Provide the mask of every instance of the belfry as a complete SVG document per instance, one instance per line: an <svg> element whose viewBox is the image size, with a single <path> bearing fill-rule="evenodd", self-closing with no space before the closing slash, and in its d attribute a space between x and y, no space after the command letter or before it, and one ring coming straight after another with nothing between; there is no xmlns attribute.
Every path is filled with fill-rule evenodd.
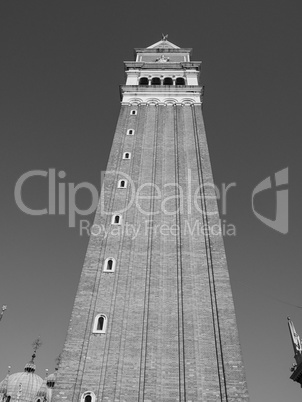
<svg viewBox="0 0 302 402"><path fill-rule="evenodd" d="M135 49L135 61L125 61L126 83L120 87L121 107L107 169L68 330L52 401L83 402L154 402L249 401L238 336L236 320L222 235L219 231L220 222L202 113L203 89L199 82L201 62L191 60L191 49L177 47L163 35L162 40L147 48Z"/></svg>

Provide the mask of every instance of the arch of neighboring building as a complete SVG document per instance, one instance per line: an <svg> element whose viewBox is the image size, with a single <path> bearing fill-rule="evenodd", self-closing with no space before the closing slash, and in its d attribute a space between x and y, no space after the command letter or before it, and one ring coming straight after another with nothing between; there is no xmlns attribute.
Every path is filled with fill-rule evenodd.
<svg viewBox="0 0 302 402"><path fill-rule="evenodd" d="M96 397L94 393L95 392L89 391L87 391L83 393L81 397L81 402L94 402L96 401Z"/></svg>

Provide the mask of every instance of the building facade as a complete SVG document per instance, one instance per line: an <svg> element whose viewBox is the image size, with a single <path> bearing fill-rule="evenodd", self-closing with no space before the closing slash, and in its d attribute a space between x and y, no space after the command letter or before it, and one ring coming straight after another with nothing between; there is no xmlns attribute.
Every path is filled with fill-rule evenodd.
<svg viewBox="0 0 302 402"><path fill-rule="evenodd" d="M162 40L147 48L135 49L135 61L125 61L126 83L120 87L121 107L101 196L76 297L52 401L160 402L235 401L249 401L237 330L236 320L222 236L202 113L203 91L199 78L201 62L191 60L191 49L179 48L163 36Z"/></svg>

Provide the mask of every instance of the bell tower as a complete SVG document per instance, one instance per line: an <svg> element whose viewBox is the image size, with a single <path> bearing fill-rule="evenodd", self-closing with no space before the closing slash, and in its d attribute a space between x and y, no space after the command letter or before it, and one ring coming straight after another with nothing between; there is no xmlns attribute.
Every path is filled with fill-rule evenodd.
<svg viewBox="0 0 302 402"><path fill-rule="evenodd" d="M135 49L135 61L125 61L126 83L120 87L121 108L100 199L76 296L53 397L53 401L114 402L146 402L249 401L237 330L236 320L222 236L202 113L203 89L199 82L201 62L191 60L191 49L178 47L167 40L167 35L163 35L162 40L147 48Z"/></svg>

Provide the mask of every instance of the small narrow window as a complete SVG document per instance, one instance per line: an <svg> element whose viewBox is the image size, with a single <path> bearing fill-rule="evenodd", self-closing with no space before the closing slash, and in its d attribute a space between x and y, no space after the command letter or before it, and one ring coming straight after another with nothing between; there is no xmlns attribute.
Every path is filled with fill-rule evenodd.
<svg viewBox="0 0 302 402"><path fill-rule="evenodd" d="M127 186L127 180L122 180L124 179L120 180L119 180L118 184L118 188L126 188Z"/></svg>
<svg viewBox="0 0 302 402"><path fill-rule="evenodd" d="M131 110L130 114L133 115L137 115L137 110Z"/></svg>
<svg viewBox="0 0 302 402"><path fill-rule="evenodd" d="M120 225L122 220L122 219L121 215L117 214L116 214L112 216L112 224L116 225Z"/></svg>
<svg viewBox="0 0 302 402"><path fill-rule="evenodd" d="M98 314L95 318L94 322L93 331L95 333L106 333L107 323L107 319L106 315L102 314Z"/></svg>
<svg viewBox="0 0 302 402"><path fill-rule="evenodd" d="M134 129L128 129L127 131L127 135L134 135Z"/></svg>
<svg viewBox="0 0 302 402"><path fill-rule="evenodd" d="M139 81L139 85L143 85L147 86L149 85L149 81L147 77L141 77Z"/></svg>
<svg viewBox="0 0 302 402"><path fill-rule="evenodd" d="M81 402L95 402L96 400L95 394L91 391L88 391L83 394L82 394L81 398Z"/></svg>
<svg viewBox="0 0 302 402"><path fill-rule="evenodd" d="M131 157L131 153L129 152L125 152L123 155L123 159L130 159Z"/></svg>
<svg viewBox="0 0 302 402"><path fill-rule="evenodd" d="M173 85L173 79L170 77L166 77L165 79L164 77L163 84L164 85Z"/></svg>
<svg viewBox="0 0 302 402"><path fill-rule="evenodd" d="M104 267L103 271L106 272L113 272L115 271L116 261L113 257L110 257L106 259L104 263Z"/></svg>
<svg viewBox="0 0 302 402"><path fill-rule="evenodd" d="M161 85L161 81L159 77L153 77L151 81L151 85Z"/></svg>
<svg viewBox="0 0 302 402"><path fill-rule="evenodd" d="M176 79L176 85L185 85L185 81L184 78L180 77L179 77L177 78Z"/></svg>

